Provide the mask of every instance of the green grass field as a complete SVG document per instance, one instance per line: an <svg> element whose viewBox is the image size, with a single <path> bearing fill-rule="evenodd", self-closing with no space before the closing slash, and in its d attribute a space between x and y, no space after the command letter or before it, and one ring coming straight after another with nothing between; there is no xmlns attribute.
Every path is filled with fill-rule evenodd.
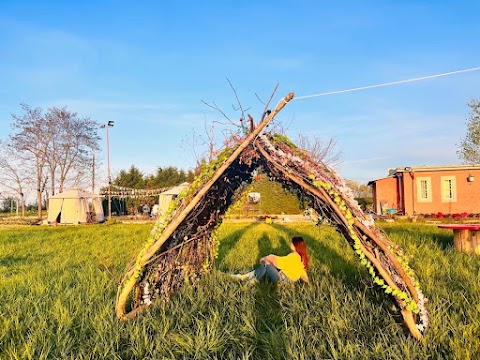
<svg viewBox="0 0 480 360"><path fill-rule="evenodd" d="M425 344L418 343L403 329L401 316L396 312L390 299L373 285L370 275L362 268L344 239L331 228L302 224L237 224L223 224L219 231L221 240L216 271L194 286L185 286L168 302L159 301L145 314L130 322L122 323L116 319L114 307L118 283L123 276L127 263L135 257L151 229L152 224L109 224L67 227L0 227L0 359L177 359L181 358L222 359L480 359L480 256L459 254L452 249L453 235L448 231L421 224L383 224L384 231L412 257L410 263L418 275L422 289L429 300L430 326L425 335ZM262 255L272 252L282 255L288 253L288 241L294 234L306 238L312 260L311 284L282 285L256 284L238 282L221 273L250 270Z"/></svg>

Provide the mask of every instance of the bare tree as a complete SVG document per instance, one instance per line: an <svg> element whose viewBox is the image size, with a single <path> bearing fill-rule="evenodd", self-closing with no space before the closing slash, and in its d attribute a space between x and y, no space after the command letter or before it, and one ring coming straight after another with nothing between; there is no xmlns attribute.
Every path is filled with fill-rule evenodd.
<svg viewBox="0 0 480 360"><path fill-rule="evenodd" d="M43 117L41 108L33 108L26 104L21 104L24 114L20 116L12 115L13 121L12 127L15 133L9 137L15 151L25 154L25 156L32 160L34 169L37 198L37 203L38 217L41 218L42 214L42 193L45 180L45 167L47 160L48 145L50 141L48 127Z"/></svg>
<svg viewBox="0 0 480 360"><path fill-rule="evenodd" d="M323 163L326 165L334 167L340 163L342 154L340 150L337 149L337 145L335 139L331 138L325 141L319 137L310 137L304 134L299 134L297 138L297 145L301 148L309 151L312 157L315 162Z"/></svg>
<svg viewBox="0 0 480 360"><path fill-rule="evenodd" d="M355 198L369 198L373 197L371 188L367 185L365 184L361 184L354 180L348 180L347 179L346 184L353 192Z"/></svg>
<svg viewBox="0 0 480 360"><path fill-rule="evenodd" d="M99 148L98 144L99 138L97 134L98 123L87 117L81 118L75 113L70 111L66 108L50 108L44 117L40 108L33 108L26 104L21 104L24 114L20 116L12 115L13 120L12 127L14 132L9 139L14 151L26 160L25 164L32 164L37 194L38 214L41 218L42 202L42 194L49 180L50 184L50 195L54 195L57 187L61 193L68 178L76 183L84 178L92 166L91 157Z"/></svg>
<svg viewBox="0 0 480 360"><path fill-rule="evenodd" d="M99 149L98 142L100 138L97 134L98 123L87 117L79 117L77 113L72 112L65 107L61 108L54 107L49 109L45 117L51 136L51 140L47 156L47 160L50 170L52 195L55 193L55 183L56 175L58 175L58 191L62 192L69 175L73 172L72 179L77 182L84 177L86 172L90 169L92 156Z"/></svg>
<svg viewBox="0 0 480 360"><path fill-rule="evenodd" d="M214 144L212 139L206 141L205 137L193 130L191 136L185 136L182 140L181 148L186 152L190 152L195 160L195 169L200 169L201 165L207 161L206 159L210 158L207 148L209 149L213 149L215 144ZM207 137L211 136L210 135L207 129L207 125L205 121L205 132ZM211 124L212 128L215 125Z"/></svg>
<svg viewBox="0 0 480 360"><path fill-rule="evenodd" d="M27 159L22 158L20 154L12 150L12 148L9 143L0 142L0 181L3 187L16 194L20 200L21 212L21 216L25 217L25 191L24 189L27 184L30 177L28 173L28 167L26 164Z"/></svg>

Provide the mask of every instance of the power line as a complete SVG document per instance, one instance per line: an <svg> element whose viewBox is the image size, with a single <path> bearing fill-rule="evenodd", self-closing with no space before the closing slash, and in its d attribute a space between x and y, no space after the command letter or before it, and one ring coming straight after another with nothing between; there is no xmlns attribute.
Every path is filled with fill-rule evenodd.
<svg viewBox="0 0 480 360"><path fill-rule="evenodd" d="M419 81L434 78L446 76L461 73L476 71L480 70L480 67L472 68L454 71L438 74L421 77L384 83L380 84L366 86L348 89L344 90L340 90L322 93L303 96L295 97L294 100L297 100L324 96L336 94L356 91L375 88L395 85Z"/></svg>

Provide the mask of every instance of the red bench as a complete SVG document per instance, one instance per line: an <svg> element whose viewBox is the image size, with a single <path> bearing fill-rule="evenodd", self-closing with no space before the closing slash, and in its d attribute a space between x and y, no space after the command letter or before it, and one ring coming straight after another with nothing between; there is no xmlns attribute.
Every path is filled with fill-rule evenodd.
<svg viewBox="0 0 480 360"><path fill-rule="evenodd" d="M474 253L480 255L480 224L448 224L444 225L438 225L439 228L448 229L452 229L454 234L454 246L457 251L473 254Z"/></svg>

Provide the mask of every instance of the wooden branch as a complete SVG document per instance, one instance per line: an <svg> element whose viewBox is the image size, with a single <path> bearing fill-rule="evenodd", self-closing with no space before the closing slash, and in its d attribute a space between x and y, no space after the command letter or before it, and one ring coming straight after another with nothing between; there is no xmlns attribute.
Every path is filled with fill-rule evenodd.
<svg viewBox="0 0 480 360"><path fill-rule="evenodd" d="M253 132L254 128L254 122L253 117L249 114L248 113L248 118L250 125L250 132Z"/></svg>
<svg viewBox="0 0 480 360"><path fill-rule="evenodd" d="M269 99L265 105L262 115L262 121L268 109L270 103L279 86L279 83L277 83Z"/></svg>
<svg viewBox="0 0 480 360"><path fill-rule="evenodd" d="M419 300L417 292L409 276L408 276L400 263L393 253L389 250L387 245L379 238L369 229L362 223L355 218L355 223L354 225L362 231L366 235L374 241L384 252L397 270L407 286L408 289L411 294L416 302L418 303Z"/></svg>

